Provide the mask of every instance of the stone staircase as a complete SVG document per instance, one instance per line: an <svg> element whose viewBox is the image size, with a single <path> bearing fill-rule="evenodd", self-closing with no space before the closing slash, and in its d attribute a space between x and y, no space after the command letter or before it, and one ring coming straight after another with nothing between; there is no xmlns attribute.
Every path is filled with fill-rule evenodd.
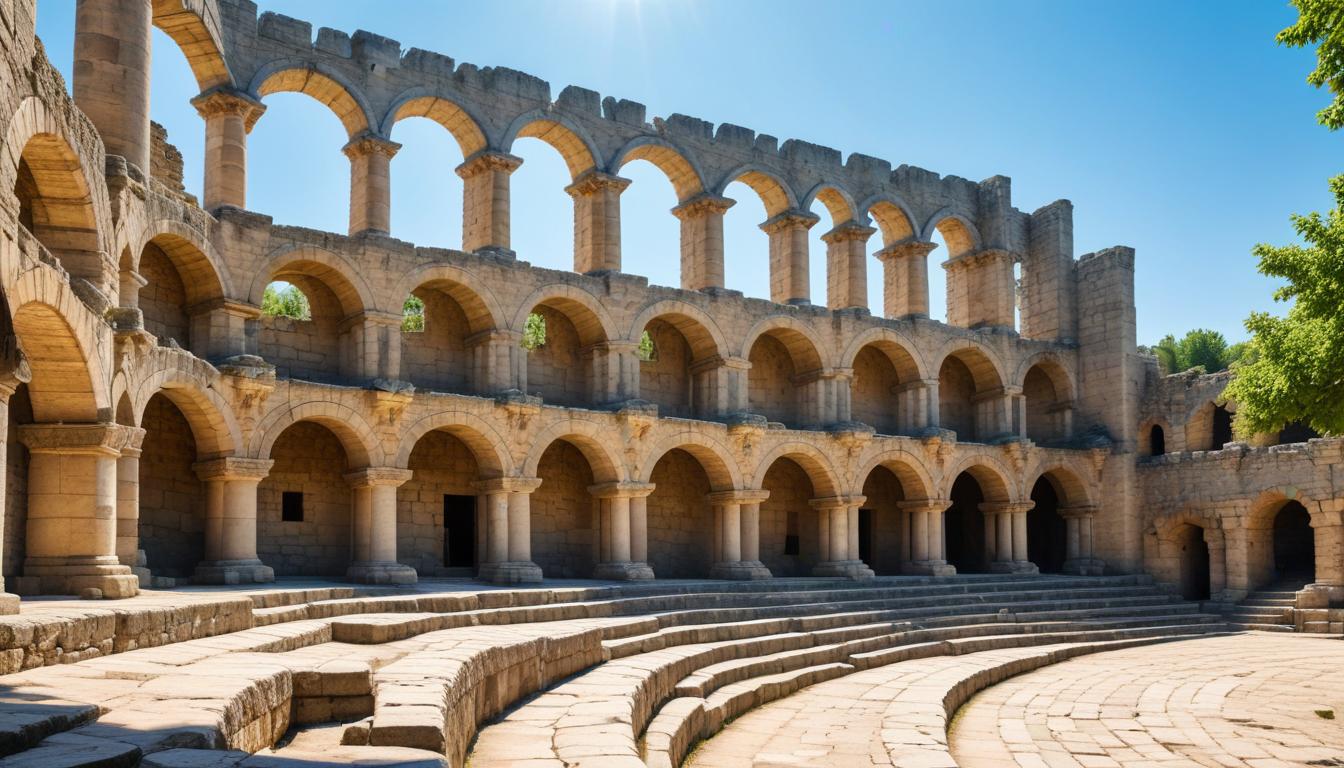
<svg viewBox="0 0 1344 768"><path fill-rule="evenodd" d="M864 584L832 579L786 579L746 583L696 581L505 590L359 593L332 589L254 596L254 628L9 674L0 693L0 768L11 765L264 766L307 762L457 766L469 757L477 767L514 760L677 765L691 745L742 712L807 685L862 670L919 660L936 668L966 655L996 652L1015 658L1048 659L1060 649L1098 648L1224 631L1223 619L1155 589L1148 577L984 576L882 578Z"/></svg>
<svg viewBox="0 0 1344 768"><path fill-rule="evenodd" d="M1244 598L1223 611L1228 626L1235 629L1283 632L1292 632L1295 628L1293 611L1297 592L1305 585L1299 581L1284 581L1249 594Z"/></svg>

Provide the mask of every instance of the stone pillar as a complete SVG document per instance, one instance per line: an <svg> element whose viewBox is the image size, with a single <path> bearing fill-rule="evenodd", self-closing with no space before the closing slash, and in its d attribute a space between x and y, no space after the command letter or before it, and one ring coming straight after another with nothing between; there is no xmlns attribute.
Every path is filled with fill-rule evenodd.
<svg viewBox="0 0 1344 768"><path fill-rule="evenodd" d="M686 290L699 290L724 287L724 249L723 218L726 211L736 202L727 198L706 193L702 193L679 204L671 212L681 221L681 287Z"/></svg>
<svg viewBox="0 0 1344 768"><path fill-rule="evenodd" d="M592 345L584 350L584 355L590 366L591 402L601 405L614 405L639 398L639 372L638 343L621 340L611 340Z"/></svg>
<svg viewBox="0 0 1344 768"><path fill-rule="evenodd" d="M956 574L955 567L946 562L943 535L943 515L952 503L949 499L902 500L897 507L908 520L910 559L902 564L902 573L941 576Z"/></svg>
<svg viewBox="0 0 1344 768"><path fill-rule="evenodd" d="M478 394L494 394L508 390L526 391L526 351L521 347L522 334L518 332L491 329L469 336L464 343L472 352L471 387Z"/></svg>
<svg viewBox="0 0 1344 768"><path fill-rule="evenodd" d="M150 176L150 82L152 11L150 0L79 0L76 5L73 83L73 94L76 105L89 117L102 139L108 154L119 155Z"/></svg>
<svg viewBox="0 0 1344 768"><path fill-rule="evenodd" d="M770 494L766 490L730 490L710 493L707 498L713 509L715 522L714 541L715 562L711 570L711 578L742 580L766 579L771 577L771 573L759 559L759 506Z"/></svg>
<svg viewBox="0 0 1344 768"><path fill-rule="evenodd" d="M243 355L255 355L257 351L255 322L261 315L260 308L252 304L227 300L221 300L198 304L186 309L191 317L191 346L194 353L210 361L219 361Z"/></svg>
<svg viewBox="0 0 1344 768"><path fill-rule="evenodd" d="M402 334L401 330L402 316L394 314L365 309L365 311L346 319L338 328L343 340L341 370L344 375L365 382L380 379L391 381L399 379Z"/></svg>
<svg viewBox="0 0 1344 768"><path fill-rule="evenodd" d="M820 218L807 211L789 210L776 215L759 226L769 237L769 253L771 300L777 303L810 305L808 238L807 232Z"/></svg>
<svg viewBox="0 0 1344 768"><path fill-rule="evenodd" d="M19 436L30 452L25 576L38 577L40 592L48 594L87 595L111 598L131 597L138 593L138 578L117 558L117 463L121 450L135 443L140 429L112 424L90 424L68 425L42 424L20 427Z"/></svg>
<svg viewBox="0 0 1344 768"><path fill-rule="evenodd" d="M915 380L897 385L897 423L899 431L904 434L915 434L932 425L936 425L937 419L930 420L931 411L929 405L928 382L923 380Z"/></svg>
<svg viewBox="0 0 1344 768"><path fill-rule="evenodd" d="M964 328L997 327L1014 328L1016 289L1013 273L1014 256L1010 252L997 249L986 249L981 251L960 255L943 263L948 276L948 324Z"/></svg>
<svg viewBox="0 0 1344 768"><path fill-rule="evenodd" d="M1227 582L1226 569L1226 547L1223 530L1215 528L1205 528L1206 543L1209 553L1209 565L1210 599L1226 599ZM1245 593L1232 597L1232 601L1238 600L1245 596Z"/></svg>
<svg viewBox="0 0 1344 768"><path fill-rule="evenodd" d="M819 531L820 560L814 567L812 573L817 576L843 576L858 580L873 578L875 572L859 559L856 544L856 536L851 536L851 526L857 526L857 511L867 498L863 496L838 496L810 500L810 505L818 511L820 520Z"/></svg>
<svg viewBox="0 0 1344 768"><path fill-rule="evenodd" d="M1066 525L1066 559L1062 567L1065 573L1080 575L1102 575L1105 569L1103 561L1094 556L1092 539L1093 523L1098 507L1094 505L1075 505L1061 508L1057 511L1064 518Z"/></svg>
<svg viewBox="0 0 1344 768"><path fill-rule="evenodd" d="M641 541L637 545L632 542L632 531L631 499L636 496L646 498L653 490L654 486L650 484L619 482L612 482L590 486L588 490L597 503L599 511L599 562L594 571L594 578L617 580L646 580L654 578L654 574L647 562L634 560L631 554L636 550L647 553L647 540ZM644 520L642 534L647 535L647 525Z"/></svg>
<svg viewBox="0 0 1344 768"><path fill-rule="evenodd" d="M139 467L144 430L140 429L123 450L117 461L117 554L119 562L131 568L142 588L149 587L151 574L143 550L139 548L138 529L140 506L140 471Z"/></svg>
<svg viewBox="0 0 1344 768"><path fill-rule="evenodd" d="M352 561L347 571L347 578L356 583L406 585L417 583L417 574L412 567L397 562L397 488L412 477L411 470L394 468L365 468L344 475L352 488Z"/></svg>
<svg viewBox="0 0 1344 768"><path fill-rule="evenodd" d="M975 394L971 399L974 410L975 442L988 443L998 438L1011 435L1013 422L1012 411L1014 390L1002 387Z"/></svg>
<svg viewBox="0 0 1344 768"><path fill-rule="evenodd" d="M194 463L193 470L206 485L205 536L205 558L197 566L193 575L193 582L207 584L245 584L274 582L273 568L263 564L257 553L257 487L269 473L274 462L270 460L235 457L226 457Z"/></svg>
<svg viewBox="0 0 1344 768"><path fill-rule="evenodd" d="M25 365L20 360L16 369L0 376L0 542L4 537L5 516L2 512L7 502L7 463L9 400L21 384L27 382L30 377ZM0 614L13 614L19 611L19 597L12 593L4 591L3 573L0 571Z"/></svg>
<svg viewBox="0 0 1344 768"><path fill-rule="evenodd" d="M692 399L698 409L697 416L721 417L746 411L748 406L748 373L751 363L741 358L726 358L715 356L692 363L689 370L694 390Z"/></svg>
<svg viewBox="0 0 1344 768"><path fill-rule="evenodd" d="M582 274L610 271L617 272L621 271L620 222L619 195L630 185L630 180L592 169L582 174L564 190L574 199L574 249L575 271Z"/></svg>
<svg viewBox="0 0 1344 768"><path fill-rule="evenodd" d="M929 294L927 264L927 256L936 247L934 243L908 240L886 246L875 254L883 266L884 316L894 319L929 316Z"/></svg>
<svg viewBox="0 0 1344 768"><path fill-rule="evenodd" d="M148 279L138 272L131 269L122 269L119 274L118 306L123 309L138 309L139 292L148 284ZM139 318L138 327L143 328L143 315L137 312Z"/></svg>
<svg viewBox="0 0 1344 768"><path fill-rule="evenodd" d="M868 308L867 273L867 241L876 232L875 228L851 220L837 226L821 237L827 246L827 304L830 309Z"/></svg>
<svg viewBox="0 0 1344 768"><path fill-rule="evenodd" d="M990 571L997 573L1039 573L1039 568L1028 560L1027 549L1027 512L1035 506L1033 501L1021 502L982 502L978 508L985 515L986 550Z"/></svg>
<svg viewBox="0 0 1344 768"><path fill-rule="evenodd" d="M471 253L486 251L511 255L510 176L523 163L521 158L505 153L486 150L477 153L456 168L456 174L464 180L462 234L464 251Z"/></svg>
<svg viewBox="0 0 1344 768"><path fill-rule="evenodd" d="M390 231L390 161L402 145L366 131L353 138L341 149L351 162L351 185L349 234L354 235L364 232L371 232L387 235Z"/></svg>
<svg viewBox="0 0 1344 768"><path fill-rule="evenodd" d="M816 372L815 376L797 376L797 382L800 386L799 396L804 399L800 403L800 419L801 423L825 427L851 421L851 390L853 378L853 368L834 368Z"/></svg>
<svg viewBox="0 0 1344 768"><path fill-rule="evenodd" d="M476 482L475 489L487 495L487 558L478 569L478 578L484 581L504 584L537 583L542 581L542 571L530 558L530 494L539 487L542 481L538 478L505 477Z"/></svg>
<svg viewBox="0 0 1344 768"><path fill-rule="evenodd" d="M203 93L191 101L205 122L206 133L205 142L203 207L211 212L226 205L244 210L246 206L247 136L266 109L262 103L240 91L217 89Z"/></svg>

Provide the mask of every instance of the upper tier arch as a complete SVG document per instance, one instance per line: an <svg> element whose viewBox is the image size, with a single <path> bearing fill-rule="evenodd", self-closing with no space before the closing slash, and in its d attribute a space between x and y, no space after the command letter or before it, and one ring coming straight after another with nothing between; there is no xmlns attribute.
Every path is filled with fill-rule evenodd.
<svg viewBox="0 0 1344 768"><path fill-rule="evenodd" d="M395 124L409 117L424 117L437 123L447 130L458 143L464 158L469 158L487 148L488 141L479 121L467 108L454 99L434 93L426 88L415 88L397 97L379 124L379 134L385 136L391 136Z"/></svg>
<svg viewBox="0 0 1344 768"><path fill-rule="evenodd" d="M375 123L373 111L359 90L346 81L340 73L319 63L290 58L272 62L258 70L248 88L249 93L259 100L270 94L282 92L302 93L327 106L341 122L350 138L370 130Z"/></svg>

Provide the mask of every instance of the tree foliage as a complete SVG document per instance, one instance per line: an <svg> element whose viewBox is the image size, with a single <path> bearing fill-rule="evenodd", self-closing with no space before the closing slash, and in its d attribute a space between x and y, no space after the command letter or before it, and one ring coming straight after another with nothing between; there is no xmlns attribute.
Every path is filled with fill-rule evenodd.
<svg viewBox="0 0 1344 768"><path fill-rule="evenodd" d="M425 331L425 305L421 299L413 295L409 295L403 305L403 318L401 328L403 332L419 333Z"/></svg>
<svg viewBox="0 0 1344 768"><path fill-rule="evenodd" d="M1277 34L1277 43L1294 47L1317 45L1317 65L1307 78L1308 83L1318 88L1327 87L1333 95L1333 102L1317 114L1318 121L1332 131L1344 126L1344 5L1337 0L1292 0L1299 13L1298 22Z"/></svg>
<svg viewBox="0 0 1344 768"><path fill-rule="evenodd" d="M546 343L547 333L545 319L542 315L535 313L530 313L526 319L521 344L524 349L533 350L540 348Z"/></svg>
<svg viewBox="0 0 1344 768"><path fill-rule="evenodd" d="M266 286L263 293L262 310L263 315L285 317L303 321L311 320L311 311L307 297L295 285L284 283L271 283Z"/></svg>
<svg viewBox="0 0 1344 768"><path fill-rule="evenodd" d="M1293 302L1284 318L1265 313L1253 313L1245 323L1251 333L1255 359L1242 366L1226 393L1238 403L1237 430L1242 435L1277 431L1290 422L1301 421L1322 434L1337 434L1344 430L1344 312L1339 311L1344 301L1344 175L1329 180L1336 204L1324 217L1319 213L1292 216L1294 227L1306 245L1274 246L1262 243L1253 248L1262 274L1284 279L1288 283L1274 292L1275 301Z"/></svg>
<svg viewBox="0 0 1344 768"><path fill-rule="evenodd" d="M657 358L657 350L653 340L649 332L645 330L642 335L638 346L636 352L638 359L643 362L654 362Z"/></svg>
<svg viewBox="0 0 1344 768"><path fill-rule="evenodd" d="M1248 345L1244 343L1229 345L1221 333L1207 329L1194 329L1178 340L1170 333L1149 350L1157 357L1165 373L1171 374L1197 368L1207 373L1223 371L1242 360L1248 350Z"/></svg>

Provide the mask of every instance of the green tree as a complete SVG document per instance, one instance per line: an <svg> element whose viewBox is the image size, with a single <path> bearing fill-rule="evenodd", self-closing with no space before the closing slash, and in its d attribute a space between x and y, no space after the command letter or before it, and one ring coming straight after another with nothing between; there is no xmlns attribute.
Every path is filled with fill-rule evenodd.
<svg viewBox="0 0 1344 768"><path fill-rule="evenodd" d="M536 313L530 313L526 319L521 343L522 347L530 351L542 347L546 342L546 325L544 317Z"/></svg>
<svg viewBox="0 0 1344 768"><path fill-rule="evenodd" d="M284 283L271 283L266 286L263 293L262 312L265 315L285 317L303 321L311 320L311 310L306 296L295 285Z"/></svg>
<svg viewBox="0 0 1344 768"><path fill-rule="evenodd" d="M1169 374L1182 372L1196 367L1210 373L1226 370L1241 359L1245 353L1246 343L1229 346L1221 333L1208 329L1194 329L1179 340L1169 333L1151 348L1151 353L1157 356L1164 371Z"/></svg>
<svg viewBox="0 0 1344 768"><path fill-rule="evenodd" d="M409 295L403 305L403 319L401 328L403 332L423 332L425 328L425 305L421 299L413 295Z"/></svg>
<svg viewBox="0 0 1344 768"><path fill-rule="evenodd" d="M1318 88L1327 87L1333 95L1332 103L1317 114L1318 122L1333 131L1344 125L1344 5L1337 0L1292 0L1299 13L1298 21L1278 34L1276 39L1279 44L1295 47L1317 44L1317 67L1308 75L1307 82Z"/></svg>
<svg viewBox="0 0 1344 768"><path fill-rule="evenodd" d="M1288 283L1273 293L1276 301L1293 302L1284 318L1255 312L1245 322L1253 335L1248 360L1241 365L1226 394L1238 403L1236 428L1240 436L1277 431L1291 421L1301 421L1322 434L1337 434L1344 430L1344 313L1339 310L1344 301L1344 175L1329 180L1336 204L1323 218L1319 212L1291 217L1295 228L1306 245L1274 246L1262 243L1254 248L1261 274L1284 279Z"/></svg>
<svg viewBox="0 0 1344 768"><path fill-rule="evenodd" d="M649 332L645 330L642 335L637 350L637 357L643 362L651 362L657 359L657 351L653 340Z"/></svg>

